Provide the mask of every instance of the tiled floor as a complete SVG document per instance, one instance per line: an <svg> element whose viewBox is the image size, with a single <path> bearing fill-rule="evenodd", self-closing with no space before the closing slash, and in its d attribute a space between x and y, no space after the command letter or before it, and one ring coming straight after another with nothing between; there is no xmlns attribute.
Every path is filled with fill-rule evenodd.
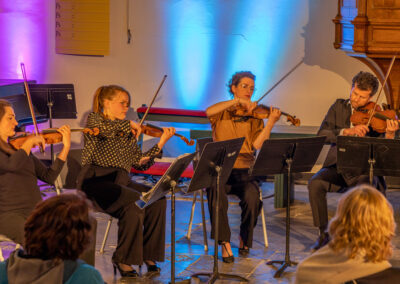
<svg viewBox="0 0 400 284"><path fill-rule="evenodd" d="M238 238L240 218L240 209L236 200L232 197L229 213L232 235L232 246L236 261L232 264L223 264L219 256L218 264L219 272L239 275L245 277L252 283L292 283L295 267L288 267L280 279L273 278L276 268L265 265L267 260L285 260L285 219L286 209L275 209L272 198L264 200L264 207L267 225L269 246L265 249L260 217L255 231L255 236L250 255L246 258L238 258ZM196 204L192 233L190 241L186 236L191 207L191 196L179 196L176 201L176 258L175 263L176 277L185 278L199 272L213 272L213 262L214 242L208 237L209 250L204 252L201 218L200 202ZM118 274L114 279L111 261L111 256L116 244L116 219L112 224L104 255L98 253L108 219L107 215L100 213L95 213L98 221L96 261L96 267L101 273L106 283L167 283L171 280L170 201L168 199L166 249L166 261L158 264L162 268L161 275L150 280L144 277L133 280L121 280ZM317 230L313 227L310 207L308 201L308 193L305 185L295 185L295 201L291 208L290 258L294 261L300 261L310 253L309 248L317 237ZM395 210L395 217L398 224L400 213L400 191L389 190L387 195ZM342 194L328 193L329 212L331 216L334 213L338 199ZM391 261L394 265L400 265L400 237L396 237L394 241L395 248L393 257ZM273 190L273 184L264 182L263 189L264 196L271 194ZM191 283L197 283L208 280L203 277L199 278L192 278ZM13 247L9 244L2 243L5 253ZM210 231L208 212L206 215L208 235ZM215 283L230 283L234 280L219 280ZM142 275L145 275L146 269L142 267Z"/></svg>

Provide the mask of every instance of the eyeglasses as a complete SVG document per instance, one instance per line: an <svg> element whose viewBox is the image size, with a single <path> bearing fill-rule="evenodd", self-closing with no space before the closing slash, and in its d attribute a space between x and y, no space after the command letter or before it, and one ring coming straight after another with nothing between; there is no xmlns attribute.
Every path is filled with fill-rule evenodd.
<svg viewBox="0 0 400 284"><path fill-rule="evenodd" d="M255 87L244 83L240 84L239 86L244 89L248 89L252 92L253 92L257 89L253 88Z"/></svg>

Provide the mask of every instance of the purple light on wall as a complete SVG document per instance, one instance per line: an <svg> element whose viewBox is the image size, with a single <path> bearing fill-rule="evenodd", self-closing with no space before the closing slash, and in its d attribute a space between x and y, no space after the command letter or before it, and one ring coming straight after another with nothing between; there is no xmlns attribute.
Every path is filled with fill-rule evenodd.
<svg viewBox="0 0 400 284"><path fill-rule="evenodd" d="M25 63L28 79L43 80L45 73L48 45L48 28L47 28L49 1L43 0L0 0L0 78L11 79L22 79L22 74L20 66L21 61Z"/></svg>

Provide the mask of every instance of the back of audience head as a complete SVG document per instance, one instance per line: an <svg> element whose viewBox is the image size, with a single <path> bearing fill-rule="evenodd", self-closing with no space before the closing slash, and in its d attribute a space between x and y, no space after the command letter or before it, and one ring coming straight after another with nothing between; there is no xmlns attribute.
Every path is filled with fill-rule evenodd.
<svg viewBox="0 0 400 284"><path fill-rule="evenodd" d="M383 194L373 187L368 185L360 185L348 191L339 201L335 216L330 222L329 227L329 233L332 238L329 245L334 251L347 250L349 258L354 258L358 255L364 255L365 260L371 262L377 262L389 259L392 253L392 245L391 241L395 233L395 224L392 207Z"/></svg>
<svg viewBox="0 0 400 284"><path fill-rule="evenodd" d="M92 226L90 220L88 203L82 195L68 194L63 194L58 196L52 197L38 204L25 223L25 252L30 256L43 259L49 259L76 260L85 249L91 240L90 238Z"/></svg>

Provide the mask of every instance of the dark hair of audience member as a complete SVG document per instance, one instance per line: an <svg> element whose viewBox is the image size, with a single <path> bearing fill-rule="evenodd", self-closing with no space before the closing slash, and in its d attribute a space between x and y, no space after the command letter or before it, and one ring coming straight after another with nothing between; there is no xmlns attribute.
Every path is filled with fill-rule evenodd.
<svg viewBox="0 0 400 284"><path fill-rule="evenodd" d="M76 260L85 249L90 242L90 236L92 227L90 222L88 202L81 195L69 194L63 194L58 196L52 197L42 202L38 203L34 210L25 223L25 252L32 257L44 259L49 259Z"/></svg>

